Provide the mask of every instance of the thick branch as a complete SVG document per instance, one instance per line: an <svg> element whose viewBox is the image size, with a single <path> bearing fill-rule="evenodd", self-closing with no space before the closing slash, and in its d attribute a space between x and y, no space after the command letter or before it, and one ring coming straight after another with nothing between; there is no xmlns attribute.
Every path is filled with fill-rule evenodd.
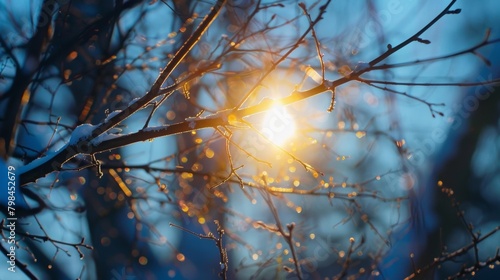
<svg viewBox="0 0 500 280"><path fill-rule="evenodd" d="M218 15L226 0L219 0L209 13L200 24L196 31L191 36L183 45L161 73L147 94L132 104L126 109L115 115L107 121L100 123L92 132L91 136L85 140L73 145L69 145L59 151L48 160L47 158L41 158L34 161L33 168L27 168L20 173L20 179L21 185L27 184L54 171L60 170L63 164L78 154L82 153L93 154L100 151L92 150L93 146L88 144L89 142L117 125L150 102L155 98L162 94L161 86L185 57L198 41Z"/></svg>

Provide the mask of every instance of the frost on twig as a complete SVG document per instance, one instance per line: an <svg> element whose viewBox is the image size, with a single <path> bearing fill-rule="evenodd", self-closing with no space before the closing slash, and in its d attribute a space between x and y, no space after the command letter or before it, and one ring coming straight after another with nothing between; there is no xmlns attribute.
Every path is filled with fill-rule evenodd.
<svg viewBox="0 0 500 280"><path fill-rule="evenodd" d="M71 134L71 139L70 137L69 143L70 145L74 145L81 141L84 141L90 138L96 126L95 126L91 124L81 124L75 128Z"/></svg>

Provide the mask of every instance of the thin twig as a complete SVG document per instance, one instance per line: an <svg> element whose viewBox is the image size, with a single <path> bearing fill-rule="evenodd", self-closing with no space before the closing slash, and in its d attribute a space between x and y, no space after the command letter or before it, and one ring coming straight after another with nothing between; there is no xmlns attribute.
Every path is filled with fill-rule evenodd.
<svg viewBox="0 0 500 280"><path fill-rule="evenodd" d="M327 6L330 4L331 0L328 0L327 3L320 7L320 12L316 19L311 23L306 31L297 39L295 44L282 56L275 62L269 68L254 85L244 96L239 103L235 106L235 110L239 109L248 99L256 90L256 89L260 87L262 83L276 68L282 62L292 53L298 48L307 35L313 28L322 18L323 15L326 11Z"/></svg>
<svg viewBox="0 0 500 280"><path fill-rule="evenodd" d="M452 0L445 9L426 25L412 36L406 40L396 46L388 48L388 50L376 58L369 62L370 67L376 65L390 56L404 47L413 42L418 40L422 34L430 28L444 16L448 14L452 6L455 4L456 0Z"/></svg>
<svg viewBox="0 0 500 280"><path fill-rule="evenodd" d="M215 237L212 232L208 232L208 234L200 234L175 224L169 222L169 226L177 228L190 234L198 237L201 239L209 239L215 241L216 245L219 250L220 262L220 268L221 270L219 274L220 277L225 280L227 279L227 275L228 267L229 263L226 250L223 245L223 236L225 232L218 220L214 220L215 225L216 224L219 237Z"/></svg>

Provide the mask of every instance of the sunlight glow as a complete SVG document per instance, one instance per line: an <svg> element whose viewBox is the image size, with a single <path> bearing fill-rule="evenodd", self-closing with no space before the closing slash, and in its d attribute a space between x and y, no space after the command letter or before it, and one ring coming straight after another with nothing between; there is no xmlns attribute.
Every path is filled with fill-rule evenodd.
<svg viewBox="0 0 500 280"><path fill-rule="evenodd" d="M289 114L284 106L278 106L280 105L274 107L266 113L262 125L262 133L269 139L277 145L282 146L287 143L290 139L295 133L296 129L295 123L291 115Z"/></svg>

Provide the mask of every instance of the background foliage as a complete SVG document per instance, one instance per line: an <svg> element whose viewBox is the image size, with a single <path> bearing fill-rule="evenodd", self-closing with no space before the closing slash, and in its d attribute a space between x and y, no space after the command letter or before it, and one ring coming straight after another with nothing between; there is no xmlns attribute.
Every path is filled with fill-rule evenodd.
<svg viewBox="0 0 500 280"><path fill-rule="evenodd" d="M437 279L475 276L481 280L499 277L499 156L500 103L497 85L499 77L497 2L481 0L481 4L464 1L237 1L94 1L84 0L6 1L1 1L0 122L2 165L17 167L16 215L19 219L16 230L17 274L1 269L0 278L17 279L343 279ZM4 221L2 249L6 253L8 229ZM2 195L2 216L7 217L7 199Z"/></svg>

